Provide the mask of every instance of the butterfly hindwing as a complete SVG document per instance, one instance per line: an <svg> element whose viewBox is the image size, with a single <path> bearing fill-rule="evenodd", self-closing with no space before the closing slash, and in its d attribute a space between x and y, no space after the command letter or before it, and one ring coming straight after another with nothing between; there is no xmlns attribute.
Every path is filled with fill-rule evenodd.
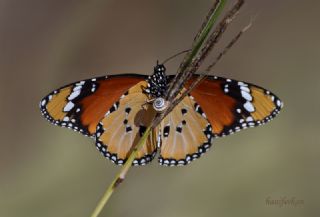
<svg viewBox="0 0 320 217"><path fill-rule="evenodd" d="M146 129L151 123L155 114L151 104L147 103L148 97L143 91L147 86L147 82L142 81L137 84L128 90L128 92L123 95L106 114L105 116L98 125L96 135L96 145L98 150L106 157L116 164L122 165L126 160L131 151L138 143ZM138 152L137 158L133 162L134 165L143 165L151 161L154 157L157 151L155 134L151 133L147 140L145 145Z"/></svg>
<svg viewBox="0 0 320 217"><path fill-rule="evenodd" d="M201 108L194 100L192 96L186 96L161 122L156 131L161 141L161 145L159 161L161 165L171 166L180 165L185 165L198 158L210 148L213 136L211 126L204 113L200 113Z"/></svg>
<svg viewBox="0 0 320 217"><path fill-rule="evenodd" d="M67 85L52 92L42 99L40 103L40 108L42 113L47 120L56 125L73 129L73 130L78 131L87 136L91 136L95 133L97 124L108 110L120 96L132 86L145 79L145 76L132 74L120 75L106 76L80 81Z"/></svg>
<svg viewBox="0 0 320 217"><path fill-rule="evenodd" d="M199 104L206 115L212 126L212 130L215 136L225 136L249 127L253 127L261 125L269 121L278 114L283 105L279 98L267 90L258 86L240 81L213 76L209 76L204 80L191 92L191 94ZM190 83L196 79L198 75L195 75L186 86L190 85Z"/></svg>

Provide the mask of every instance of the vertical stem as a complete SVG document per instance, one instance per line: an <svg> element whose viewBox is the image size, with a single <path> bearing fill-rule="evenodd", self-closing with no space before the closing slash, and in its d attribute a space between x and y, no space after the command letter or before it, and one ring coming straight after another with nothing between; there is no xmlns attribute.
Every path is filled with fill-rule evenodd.
<svg viewBox="0 0 320 217"><path fill-rule="evenodd" d="M185 64L181 67L180 71L185 71L186 69L190 64L192 60L196 55L200 49L205 40L210 32L217 19L221 13L226 3L226 0L220 0L218 3L217 8L213 11L211 13L208 18L208 22L207 23L201 31L200 34L196 37L197 41L195 41L194 45L191 52L189 56L187 56Z"/></svg>
<svg viewBox="0 0 320 217"><path fill-rule="evenodd" d="M137 155L137 153L142 147L145 144L148 137L151 131L151 127L148 127L137 145L136 146L131 153L126 162L121 169L112 182L108 187L106 191L100 200L98 204L95 209L91 215L91 217L97 217L100 213L105 205L108 201L116 188L123 182L128 171L131 167L133 162Z"/></svg>
<svg viewBox="0 0 320 217"><path fill-rule="evenodd" d="M179 86L180 88L180 82L176 82L181 79L178 78L185 72L185 71L192 62L193 58L196 56L205 40L210 32L217 19L221 13L225 5L227 0L217 0L210 11L207 17L200 30L195 38L194 42L193 42L191 51L187 53L185 57L179 67L177 74L171 83L169 88L167 97L165 98L170 101L175 96L177 91L176 91Z"/></svg>

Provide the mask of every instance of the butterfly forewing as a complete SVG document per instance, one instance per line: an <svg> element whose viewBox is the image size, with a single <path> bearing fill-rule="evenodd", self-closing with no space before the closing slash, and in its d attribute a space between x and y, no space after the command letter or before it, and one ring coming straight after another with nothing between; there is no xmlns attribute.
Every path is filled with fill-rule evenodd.
<svg viewBox="0 0 320 217"><path fill-rule="evenodd" d="M77 82L67 85L52 92L41 100L40 107L42 114L52 123L63 127L67 127L80 132L87 136L91 136L95 133L97 124L103 117L108 110L120 96L132 86L145 79L145 76L139 75L113 75L115 76L100 77Z"/></svg>
<svg viewBox="0 0 320 217"><path fill-rule="evenodd" d="M202 108L212 126L213 132L215 136L224 136L247 128L261 125L269 121L278 114L283 105L279 98L277 97L269 91L255 85L239 81L214 76L210 76L200 83L191 93L192 95ZM191 82L198 78L196 74L188 83L186 86L189 86Z"/></svg>

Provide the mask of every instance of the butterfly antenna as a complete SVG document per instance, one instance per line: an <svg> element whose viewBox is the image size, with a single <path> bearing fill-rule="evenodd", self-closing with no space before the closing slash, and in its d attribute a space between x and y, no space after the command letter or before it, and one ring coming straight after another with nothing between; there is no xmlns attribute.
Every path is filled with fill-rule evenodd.
<svg viewBox="0 0 320 217"><path fill-rule="evenodd" d="M162 63L163 64L167 63L167 62L176 57L182 54L190 51L192 49L187 49L189 50L185 50L178 53L164 60Z"/></svg>

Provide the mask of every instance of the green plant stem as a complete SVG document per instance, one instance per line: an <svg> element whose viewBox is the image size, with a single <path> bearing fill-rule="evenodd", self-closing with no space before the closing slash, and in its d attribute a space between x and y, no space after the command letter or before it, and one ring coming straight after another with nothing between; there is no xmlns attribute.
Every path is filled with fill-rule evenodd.
<svg viewBox="0 0 320 217"><path fill-rule="evenodd" d="M200 84L200 82L204 80L208 75L208 74L210 71L219 61L231 48L240 38L242 35L244 33L250 28L252 24L250 22L250 24L244 27L228 44L223 50L223 51L219 53L219 54L216 58L213 63L209 65L205 71L205 73L199 75L199 77L189 86L187 90L183 92L181 96L172 103L174 104L179 104L183 99L185 97L189 94L190 94L193 89L198 85Z"/></svg>
<svg viewBox="0 0 320 217"><path fill-rule="evenodd" d="M112 182L108 187L106 191L100 200L94 211L91 215L91 217L96 217L99 215L103 208L110 198L114 191L125 178L126 175L128 171L132 165L132 163L136 157L138 152L146 142L147 139L151 131L151 127L148 127L137 145L136 146L131 153L126 162L121 169Z"/></svg>
<svg viewBox="0 0 320 217"><path fill-rule="evenodd" d="M184 71L190 64L192 60L196 55L200 49L205 40L210 32L214 24L216 23L217 19L221 13L226 3L226 0L221 0L218 4L217 8L213 12L209 17L208 21L204 28L203 28L201 32L197 38L190 54L190 56L188 56L186 60L186 64L182 67L181 71Z"/></svg>
<svg viewBox="0 0 320 217"><path fill-rule="evenodd" d="M175 97L177 93L177 89L181 86L180 82L177 82L178 78L183 75L186 69L191 65L192 61L199 51L204 42L208 36L213 26L216 22L224 7L227 1L228 0L217 0L217 1L213 7L210 11L204 23L196 37L192 45L192 48L190 52L188 52L181 64L177 73L177 74L169 88L168 95L165 99L171 100Z"/></svg>

